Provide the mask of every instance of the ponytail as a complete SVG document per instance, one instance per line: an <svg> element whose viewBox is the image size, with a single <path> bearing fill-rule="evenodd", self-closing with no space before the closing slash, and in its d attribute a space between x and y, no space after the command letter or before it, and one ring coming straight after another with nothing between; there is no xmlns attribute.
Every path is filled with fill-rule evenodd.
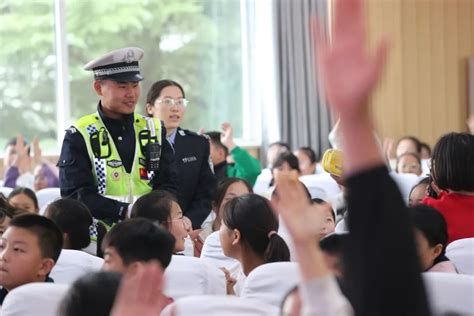
<svg viewBox="0 0 474 316"><path fill-rule="evenodd" d="M290 261L290 252L288 247L286 243L281 236L280 237L277 233L269 234L269 241L264 253L264 258L266 263L286 261Z"/></svg>

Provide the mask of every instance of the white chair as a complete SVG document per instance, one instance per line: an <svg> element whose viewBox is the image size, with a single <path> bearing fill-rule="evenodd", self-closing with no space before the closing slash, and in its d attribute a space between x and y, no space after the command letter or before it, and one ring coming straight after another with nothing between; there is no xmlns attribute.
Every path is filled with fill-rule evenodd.
<svg viewBox="0 0 474 316"><path fill-rule="evenodd" d="M40 211L40 215L44 215L44 212L47 206L52 202L56 200L61 198L60 189L61 188L46 188L36 192L36 194Z"/></svg>
<svg viewBox="0 0 474 316"><path fill-rule="evenodd" d="M59 305L69 288L69 286L64 284L47 283L43 282L41 283L37 282L24 285L14 289L7 295L3 303L0 314L3 316L24 316L28 315L43 316L56 316Z"/></svg>
<svg viewBox="0 0 474 316"><path fill-rule="evenodd" d="M309 190L313 198L320 198L326 201L332 200L335 196L341 192L339 187L335 180L331 178L330 173L321 173L323 174L318 174L301 176L299 179ZM324 194L322 191L320 190L324 190Z"/></svg>
<svg viewBox="0 0 474 316"><path fill-rule="evenodd" d="M165 270L165 292L167 296L177 299L188 296L197 295L226 295L226 280L223 272L216 267L199 258L177 255L173 255L170 265Z"/></svg>
<svg viewBox="0 0 474 316"><path fill-rule="evenodd" d="M57 283L64 284L71 284L79 278L91 272L99 271L103 265L103 259L89 254L83 251L63 249L57 262L53 268L50 275L53 280Z"/></svg>
<svg viewBox="0 0 474 316"><path fill-rule="evenodd" d="M283 299L288 292L300 282L300 276L298 264L294 262L275 262L262 265L254 269L248 276L242 288L241 298L254 299L279 308Z"/></svg>
<svg viewBox="0 0 474 316"><path fill-rule="evenodd" d="M219 268L224 267L229 270L234 270L236 266L240 265L239 261L235 259L225 256L223 252L219 237L219 230L210 234L206 239L203 246L200 259L204 259Z"/></svg>
<svg viewBox="0 0 474 316"><path fill-rule="evenodd" d="M411 190L416 183L418 183L419 179L420 179L417 175L409 173L399 174L398 174L394 172L390 172L390 175L397 185L406 204L408 204L409 195Z"/></svg>
<svg viewBox="0 0 474 316"><path fill-rule="evenodd" d="M434 272L428 272L423 274L429 302L431 307L431 311L433 315L442 315L450 313L454 315L474 315L474 276L448 273Z"/></svg>
<svg viewBox="0 0 474 316"><path fill-rule="evenodd" d="M253 187L253 192L257 194L264 194L268 191L270 187L270 183L273 177L270 169L268 168L264 168L266 169L262 169L261 173L259 174Z"/></svg>
<svg viewBox="0 0 474 316"><path fill-rule="evenodd" d="M13 189L9 187L2 187L4 186L0 187L0 193L2 193L5 197L9 197L8 196Z"/></svg>
<svg viewBox="0 0 474 316"><path fill-rule="evenodd" d="M161 313L162 316L180 315L186 315L227 316L241 316L245 315L260 316L272 316L279 315L279 309L271 305L250 299L243 298L235 296L217 296L206 295L202 296L192 296L180 299L169 305Z"/></svg>
<svg viewBox="0 0 474 316"><path fill-rule="evenodd" d="M466 238L454 241L449 244L446 249L446 255L455 265L459 273L465 274L474 275L474 238Z"/></svg>

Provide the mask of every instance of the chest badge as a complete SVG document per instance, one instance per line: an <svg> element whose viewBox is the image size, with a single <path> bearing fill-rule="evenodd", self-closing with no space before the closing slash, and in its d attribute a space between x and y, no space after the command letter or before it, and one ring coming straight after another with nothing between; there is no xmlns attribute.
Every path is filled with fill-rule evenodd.
<svg viewBox="0 0 474 316"><path fill-rule="evenodd" d="M113 180L115 181L119 181L121 177L121 173L117 171L112 172L112 176L111 174Z"/></svg>
<svg viewBox="0 0 474 316"><path fill-rule="evenodd" d="M147 170L144 168L139 168L139 173L140 179L144 180L148 180L149 179Z"/></svg>
<svg viewBox="0 0 474 316"><path fill-rule="evenodd" d="M197 161L197 158L194 156L190 156L192 157L186 157L182 158L182 162L185 163L194 162L192 161Z"/></svg>

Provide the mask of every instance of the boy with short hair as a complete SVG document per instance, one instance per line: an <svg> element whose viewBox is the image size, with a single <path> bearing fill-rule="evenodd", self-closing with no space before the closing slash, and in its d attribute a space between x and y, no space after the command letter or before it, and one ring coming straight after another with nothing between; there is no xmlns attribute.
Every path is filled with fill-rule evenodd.
<svg viewBox="0 0 474 316"><path fill-rule="evenodd" d="M9 226L3 235L0 241L0 284L2 288L0 291L0 306L8 292L17 287L28 283L37 282L54 282L48 277L58 258L62 248L63 238L60 230L55 223L44 217L34 214L26 214L12 219Z"/></svg>
<svg viewBox="0 0 474 316"><path fill-rule="evenodd" d="M155 260L159 262L164 269L169 265L173 253L175 242L175 238L165 229L147 219L141 218L135 218L121 222L116 225L108 232L103 241L102 246L104 253L104 264L103 269L107 271L114 271L124 273L130 269L135 269L143 263Z"/></svg>

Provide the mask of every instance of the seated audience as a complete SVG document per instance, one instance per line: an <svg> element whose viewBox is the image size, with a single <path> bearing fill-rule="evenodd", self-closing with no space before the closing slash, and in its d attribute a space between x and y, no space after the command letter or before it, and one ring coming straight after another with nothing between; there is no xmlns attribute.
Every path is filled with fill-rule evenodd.
<svg viewBox="0 0 474 316"><path fill-rule="evenodd" d="M418 155L410 152L407 152L397 157L396 166L395 172L399 173L412 173L418 176L420 176L422 173L421 161Z"/></svg>
<svg viewBox="0 0 474 316"><path fill-rule="evenodd" d="M11 221L13 216L10 209L5 208L1 207L0 210L0 237L1 237L8 227Z"/></svg>
<svg viewBox="0 0 474 316"><path fill-rule="evenodd" d="M398 140L396 147L396 157L400 157L402 155L406 153L413 153L419 155L420 155L421 149L421 141L417 138L413 136L404 136Z"/></svg>
<svg viewBox="0 0 474 316"><path fill-rule="evenodd" d="M456 268L452 262L447 258L445 254L448 238L447 225L443 216L434 208L421 204L410 208L410 214L414 228L414 233L422 271L431 272L442 272L457 273Z"/></svg>
<svg viewBox="0 0 474 316"><path fill-rule="evenodd" d="M448 226L448 243L458 239L474 237L474 203L474 136L466 133L451 133L443 136L436 144L433 151L431 175L435 184L441 191L436 199L429 197L423 198L423 203L433 207L439 211L444 217Z"/></svg>
<svg viewBox="0 0 474 316"><path fill-rule="evenodd" d="M428 192L430 185L430 178L428 177L424 177L426 178L421 179L418 183L414 185L410 191L408 204L410 207L413 206L420 204L425 196L428 196Z"/></svg>
<svg viewBox="0 0 474 316"><path fill-rule="evenodd" d="M32 188L33 182L33 176L31 173L32 160L30 156L30 147L22 135L17 135L17 137L10 140L5 146L4 163L4 182L3 186L14 188L18 186L25 185ZM20 181L17 180L21 177Z"/></svg>
<svg viewBox="0 0 474 316"><path fill-rule="evenodd" d="M87 247L91 242L89 229L93 222L92 216L88 208L80 201L72 199L59 199L49 204L46 209L44 216L50 219L57 224L63 233L63 248L66 249L80 250Z"/></svg>
<svg viewBox="0 0 474 316"><path fill-rule="evenodd" d="M267 191L269 186L272 179L271 169L275 161L280 154L284 152L290 152L290 148L288 144L284 142L278 141L280 142L275 142L269 145L267 151L267 167L263 169L257 178L255 183L253 187L254 192L258 194L265 194Z"/></svg>
<svg viewBox="0 0 474 316"><path fill-rule="evenodd" d="M302 176L303 175L311 175L316 173L316 168L319 160L314 151L309 147L300 147L299 149L294 152L294 154L297 158L299 163L299 168Z"/></svg>
<svg viewBox="0 0 474 316"><path fill-rule="evenodd" d="M313 204L317 204L322 206L324 207L319 208L323 213L323 221L322 228L320 232L318 238L322 238L334 232L335 230L335 213L330 204L323 200L318 198L315 198L311 200Z"/></svg>
<svg viewBox="0 0 474 316"><path fill-rule="evenodd" d="M421 143L420 158L420 159L424 160L428 160L431 159L432 151L431 152L431 147L426 143Z"/></svg>
<svg viewBox="0 0 474 316"><path fill-rule="evenodd" d="M173 253L182 252L185 248L185 239L188 235L188 230L190 226L187 227L182 211L175 196L166 191L156 190L140 197L133 205L131 214L131 218L145 218L157 223L167 230L175 239L174 249Z"/></svg>
<svg viewBox="0 0 474 316"><path fill-rule="evenodd" d="M345 267L343 255L345 246L347 244L347 240L351 237L348 233L343 234L339 234L333 233L326 236L320 240L319 245L323 254L324 260L327 266L331 271L339 280L343 279L345 271Z"/></svg>
<svg viewBox="0 0 474 316"><path fill-rule="evenodd" d="M103 269L107 271L114 271L124 273L127 271L133 271L145 263L155 260L159 262L164 269L169 265L175 246L175 238L165 229L147 219L141 218L135 218L118 223L112 227L105 237L102 243L102 247L104 254L104 264Z"/></svg>
<svg viewBox="0 0 474 316"><path fill-rule="evenodd" d="M34 173L34 190L37 191L47 188L59 187L59 181L58 176L54 173L49 164L42 163L36 167L35 166Z"/></svg>
<svg viewBox="0 0 474 316"><path fill-rule="evenodd" d="M109 316L119 287L122 279L122 274L117 272L107 271L101 271L86 275L75 281L61 302L58 313L59 316L83 316L87 315L102 316ZM145 296L149 293L141 293Z"/></svg>
<svg viewBox="0 0 474 316"><path fill-rule="evenodd" d="M218 181L220 181L226 177L236 177L244 179L253 186L257 178L261 171L260 162L252 156L244 149L236 145L233 138L233 127L228 123L222 123L222 132L210 132L206 133L210 139L210 147L211 159L214 166L214 172ZM227 157L229 153L234 163L227 163Z"/></svg>
<svg viewBox="0 0 474 316"><path fill-rule="evenodd" d="M273 211L268 200L258 195L252 194L248 194L233 199L227 203L223 210L222 219L219 235L223 251L226 256L237 259L241 263L242 271L237 275L231 276L225 271L228 284L228 294L239 294L239 290L242 282L251 271L260 265L271 262L285 261L289 261L290 257L289 249L285 242L278 234L278 220ZM239 281L235 288L232 286Z"/></svg>
<svg viewBox="0 0 474 316"><path fill-rule="evenodd" d="M278 156L284 152L291 152L290 147L287 143L279 141L277 142L272 143L268 146L267 153L267 169L271 169L274 163Z"/></svg>
<svg viewBox="0 0 474 316"><path fill-rule="evenodd" d="M48 276L59 257L62 247L62 233L55 223L44 217L33 214L27 214L12 219L9 226L4 233L0 241L0 284L2 288L0 291L0 306L8 292L17 287L28 283L37 282L54 282Z"/></svg>
<svg viewBox="0 0 474 316"><path fill-rule="evenodd" d="M211 229L203 227L206 234L203 239L205 239L211 233L220 229L222 217L222 213L225 206L232 199L252 192L252 187L243 179L234 177L230 177L223 180L219 183L216 192L215 196L213 200L213 206L214 218L212 222L207 227Z"/></svg>
<svg viewBox="0 0 474 316"><path fill-rule="evenodd" d="M36 195L33 190L25 187L19 187L10 192L8 197L8 201L10 205L18 209L22 209L31 213L39 213L39 208L38 201Z"/></svg>
<svg viewBox="0 0 474 316"><path fill-rule="evenodd" d="M299 166L298 158L294 154L290 152L284 152L278 156L274 163L272 167L272 176L273 178L269 186L274 186L276 180L280 177L290 177L297 178L302 175Z"/></svg>

